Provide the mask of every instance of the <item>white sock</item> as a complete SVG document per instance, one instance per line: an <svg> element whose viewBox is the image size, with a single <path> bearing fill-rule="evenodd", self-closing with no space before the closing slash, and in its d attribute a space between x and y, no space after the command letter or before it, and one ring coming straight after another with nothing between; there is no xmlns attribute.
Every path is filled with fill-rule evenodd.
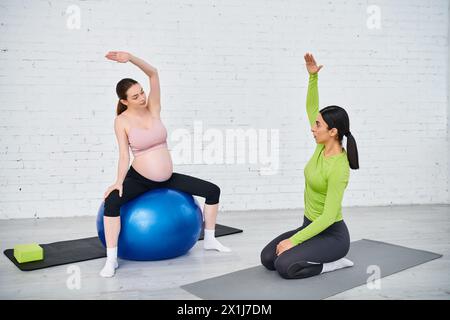
<svg viewBox="0 0 450 320"><path fill-rule="evenodd" d="M329 272L343 268L350 267L354 265L354 263L348 259L344 258L341 258L341 259L328 263L324 263L323 265L323 269L321 273Z"/></svg>
<svg viewBox="0 0 450 320"><path fill-rule="evenodd" d="M222 245L215 237L215 230L204 229L204 249L207 250L216 250L222 252L229 252L232 250L231 249Z"/></svg>
<svg viewBox="0 0 450 320"><path fill-rule="evenodd" d="M115 269L118 268L117 253L117 247L113 247L115 248L107 248L107 256L105 264L103 268L100 273L100 276L105 277L110 277L114 276L115 272Z"/></svg>

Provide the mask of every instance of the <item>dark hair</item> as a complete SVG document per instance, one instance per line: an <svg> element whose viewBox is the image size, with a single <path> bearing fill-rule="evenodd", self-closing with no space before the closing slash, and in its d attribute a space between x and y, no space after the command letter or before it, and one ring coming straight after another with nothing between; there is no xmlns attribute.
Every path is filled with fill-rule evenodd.
<svg viewBox="0 0 450 320"><path fill-rule="evenodd" d="M349 163L351 169L359 169L358 152L356 142L353 136L350 131L350 127L349 118L347 112L342 108L338 106L332 105L323 108L320 112L329 129L336 128L338 132L338 139L340 144L342 145L343 135L347 136L347 155Z"/></svg>
<svg viewBox="0 0 450 320"><path fill-rule="evenodd" d="M119 98L118 104L117 105L116 114L119 115L127 109L127 106L120 102L120 98L121 99L127 100L127 95L126 93L129 88L133 85L137 83L139 83L135 80L130 78L124 78L117 83L116 87L116 91L117 95Z"/></svg>

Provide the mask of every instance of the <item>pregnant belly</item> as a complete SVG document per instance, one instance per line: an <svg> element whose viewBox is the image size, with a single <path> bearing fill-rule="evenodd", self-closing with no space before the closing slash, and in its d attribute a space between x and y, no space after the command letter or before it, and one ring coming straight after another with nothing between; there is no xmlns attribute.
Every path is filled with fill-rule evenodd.
<svg viewBox="0 0 450 320"><path fill-rule="evenodd" d="M173 165L171 157L168 148L159 148L157 149L148 151L134 158L132 164L133 168L140 174L148 179L155 181L164 181L170 178L173 172Z"/></svg>

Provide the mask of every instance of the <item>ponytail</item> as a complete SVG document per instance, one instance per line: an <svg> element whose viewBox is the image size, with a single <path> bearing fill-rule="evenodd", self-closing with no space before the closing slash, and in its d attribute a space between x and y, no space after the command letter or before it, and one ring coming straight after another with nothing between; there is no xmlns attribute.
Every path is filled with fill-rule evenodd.
<svg viewBox="0 0 450 320"><path fill-rule="evenodd" d="M117 116L119 115L127 109L127 106L122 103L121 103L120 99L119 99L116 110L116 114Z"/></svg>
<svg viewBox="0 0 450 320"><path fill-rule="evenodd" d="M350 169L359 169L359 165L357 145L355 139L350 131L350 123L349 118L347 113L344 109L340 107L335 105L324 107L320 112L328 127L328 131L332 128L337 128L338 132L337 140L341 146L344 135L347 137L347 156L349 163Z"/></svg>
<svg viewBox="0 0 450 320"><path fill-rule="evenodd" d="M347 155L349 163L351 169L359 169L359 165L358 154L357 145L355 139L352 134L349 131L347 135Z"/></svg>

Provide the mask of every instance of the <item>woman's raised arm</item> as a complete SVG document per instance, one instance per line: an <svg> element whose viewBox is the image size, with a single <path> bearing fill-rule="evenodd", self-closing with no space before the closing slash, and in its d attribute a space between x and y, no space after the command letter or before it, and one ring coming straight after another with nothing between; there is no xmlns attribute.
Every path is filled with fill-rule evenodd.
<svg viewBox="0 0 450 320"><path fill-rule="evenodd" d="M312 54L306 53L304 57L305 58L306 66L310 76L309 79L308 89L307 93L306 106L307 113L310 125L313 127L319 112L319 104L318 83L317 85L318 77L318 73L323 66L323 65L318 66Z"/></svg>
<svg viewBox="0 0 450 320"><path fill-rule="evenodd" d="M106 55L105 55L108 59L123 63L125 63L129 61L138 67L149 77L150 87L150 93L148 97L147 104L148 108L152 114L152 116L159 117L161 108L160 103L160 85L158 73L157 69L145 61L127 52L121 51L111 51Z"/></svg>
<svg viewBox="0 0 450 320"><path fill-rule="evenodd" d="M152 66L148 63L141 59L135 56L131 55L130 62L137 66L149 77L150 87L150 92L147 103L147 106L153 116L159 117L161 108L160 103L160 86L159 77L157 69Z"/></svg>

